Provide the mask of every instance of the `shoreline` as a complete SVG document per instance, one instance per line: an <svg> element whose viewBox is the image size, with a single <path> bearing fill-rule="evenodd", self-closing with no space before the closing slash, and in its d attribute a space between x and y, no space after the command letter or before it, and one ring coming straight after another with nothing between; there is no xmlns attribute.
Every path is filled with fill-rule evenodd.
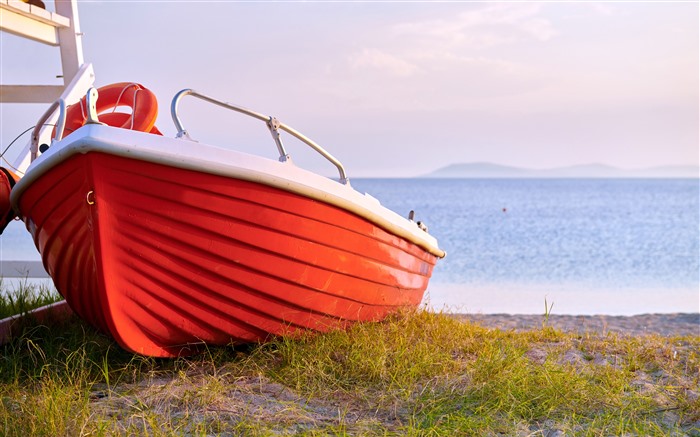
<svg viewBox="0 0 700 437"><path fill-rule="evenodd" d="M665 336L700 336L700 313L651 313L628 316L612 315L570 315L550 314L545 325L566 332L572 332L581 334L592 333L603 335L614 333L634 336L655 334ZM485 327L506 330L524 331L542 328L545 318L544 314L508 314L504 313L496 314L468 313L444 313L459 320L475 323Z"/></svg>
<svg viewBox="0 0 700 437"><path fill-rule="evenodd" d="M696 313L700 311L700 302L697 285L667 288L656 286L628 286L619 288L571 283L553 284L520 284L516 283L486 284L435 283L431 282L424 296L423 304L437 311L471 314L543 314L544 306L553 306L552 314L598 316L633 316L651 313L657 314Z"/></svg>

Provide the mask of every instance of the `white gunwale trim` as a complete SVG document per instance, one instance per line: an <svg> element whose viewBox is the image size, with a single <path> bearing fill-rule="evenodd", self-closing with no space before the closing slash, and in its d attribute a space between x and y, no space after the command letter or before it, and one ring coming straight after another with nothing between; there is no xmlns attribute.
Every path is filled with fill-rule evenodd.
<svg viewBox="0 0 700 437"><path fill-rule="evenodd" d="M11 202L16 211L22 193L36 180L51 169L76 154L98 152L254 182L295 193L342 208L366 219L380 227L417 245L435 256L442 258L446 255L438 246L435 238L422 230L414 223L382 206L375 198L360 193L349 186L300 168L289 161L281 162L266 158L186 140L169 138L107 126L87 125L57 143L33 162L11 193Z"/></svg>

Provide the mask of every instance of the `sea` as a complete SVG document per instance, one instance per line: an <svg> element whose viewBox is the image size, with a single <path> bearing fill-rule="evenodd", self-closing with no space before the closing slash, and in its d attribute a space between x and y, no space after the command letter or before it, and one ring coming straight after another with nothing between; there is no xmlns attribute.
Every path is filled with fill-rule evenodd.
<svg viewBox="0 0 700 437"><path fill-rule="evenodd" d="M432 308L449 312L535 314L547 312L554 314L586 314L629 315L651 313L699 312L700 305L700 181L695 179L357 179L350 181L357 190L368 192L389 208L405 216L414 209L417 220L423 221L448 255L435 266L425 301Z"/></svg>
<svg viewBox="0 0 700 437"><path fill-rule="evenodd" d="M424 299L424 306L439 311L469 313L628 315L653 313L700 312L700 181L696 179L415 179L353 179L350 184L359 191L369 193L385 206L403 216L415 210L415 219L424 222L448 256L438 261ZM40 260L31 240L21 223L14 221L0 238L0 261Z"/></svg>

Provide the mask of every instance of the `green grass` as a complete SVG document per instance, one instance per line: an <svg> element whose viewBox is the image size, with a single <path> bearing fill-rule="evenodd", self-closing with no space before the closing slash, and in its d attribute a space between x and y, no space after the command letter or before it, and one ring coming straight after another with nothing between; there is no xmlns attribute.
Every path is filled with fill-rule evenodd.
<svg viewBox="0 0 700 437"><path fill-rule="evenodd" d="M13 315L23 313L35 308L59 301L61 297L53 288L45 284L37 285L30 283L25 279L10 287L5 286L2 278L0 276L0 320Z"/></svg>
<svg viewBox="0 0 700 437"><path fill-rule="evenodd" d="M0 436L67 435L402 435L415 436L468 435L568 435L700 435L700 337L573 335L547 327L525 332L506 332L459 321L445 314L419 311L397 315L382 323L359 324L346 331L284 339L257 346L213 348L195 357L163 360L131 355L75 318L57 327L28 326L22 336L0 348ZM40 293L27 293L25 305L32 306L31 297ZM11 307L10 302L1 302L0 308Z"/></svg>

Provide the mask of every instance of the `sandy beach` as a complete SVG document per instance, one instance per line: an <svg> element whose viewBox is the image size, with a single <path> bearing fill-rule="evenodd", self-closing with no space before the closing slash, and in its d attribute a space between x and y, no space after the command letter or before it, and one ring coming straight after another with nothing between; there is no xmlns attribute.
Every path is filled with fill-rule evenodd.
<svg viewBox="0 0 700 437"><path fill-rule="evenodd" d="M658 334L664 336L688 335L700 336L700 313L672 313L670 314L647 314L628 316L594 315L590 316L574 315L550 315L547 321L548 326L568 332L605 334L610 333L617 333L631 335ZM544 320L544 315L540 314L526 315L500 314L454 314L457 318L470 321L487 327L508 330L524 330L541 328Z"/></svg>

